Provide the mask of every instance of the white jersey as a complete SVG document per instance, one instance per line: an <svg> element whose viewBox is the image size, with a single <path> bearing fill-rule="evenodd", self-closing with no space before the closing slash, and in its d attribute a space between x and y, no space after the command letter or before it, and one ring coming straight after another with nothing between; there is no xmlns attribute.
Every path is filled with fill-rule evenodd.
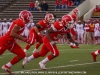
<svg viewBox="0 0 100 75"><path fill-rule="evenodd" d="M8 26L7 22L2 22L3 30L8 30Z"/></svg>
<svg viewBox="0 0 100 75"><path fill-rule="evenodd" d="M96 23L95 25L95 29L93 30L98 31L99 25L99 23Z"/></svg>
<svg viewBox="0 0 100 75"><path fill-rule="evenodd" d="M79 32L84 32L83 25L83 24L78 25L80 24L76 24L76 31Z"/></svg>
<svg viewBox="0 0 100 75"><path fill-rule="evenodd" d="M2 31L2 22L0 22L0 31Z"/></svg>
<svg viewBox="0 0 100 75"><path fill-rule="evenodd" d="M13 22L7 22L8 28L9 28L12 23Z"/></svg>
<svg viewBox="0 0 100 75"><path fill-rule="evenodd" d="M95 30L94 35L95 36L100 36L100 31L98 30L99 26L99 23L96 23L95 26L94 32Z"/></svg>
<svg viewBox="0 0 100 75"><path fill-rule="evenodd" d="M28 27L31 28L35 27L34 26L34 23L28 23Z"/></svg>

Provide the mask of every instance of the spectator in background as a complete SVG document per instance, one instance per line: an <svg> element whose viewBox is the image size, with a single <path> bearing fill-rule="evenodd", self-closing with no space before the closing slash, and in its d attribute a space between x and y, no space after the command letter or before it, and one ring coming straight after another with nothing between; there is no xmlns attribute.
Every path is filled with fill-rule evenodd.
<svg viewBox="0 0 100 75"><path fill-rule="evenodd" d="M7 19L5 18L4 18L2 23L3 29L3 34L4 36L7 31L8 29Z"/></svg>
<svg viewBox="0 0 100 75"><path fill-rule="evenodd" d="M34 10L37 11L39 10L39 4L38 0L36 0L35 3L35 5Z"/></svg>
<svg viewBox="0 0 100 75"><path fill-rule="evenodd" d="M43 2L42 0L39 4L40 9L42 12L43 6Z"/></svg>
<svg viewBox="0 0 100 75"><path fill-rule="evenodd" d="M95 39L94 36L94 32L95 26L94 21L91 21L90 26L90 38L91 36L90 40L92 40L91 43L92 44L94 44Z"/></svg>
<svg viewBox="0 0 100 75"><path fill-rule="evenodd" d="M59 12L60 8L60 2L61 1L57 0L55 2L55 11L58 10Z"/></svg>
<svg viewBox="0 0 100 75"><path fill-rule="evenodd" d="M68 1L70 0L62 0L62 9L67 9L68 5Z"/></svg>
<svg viewBox="0 0 100 75"><path fill-rule="evenodd" d="M12 18L11 18L7 21L8 27L9 28L12 23Z"/></svg>
<svg viewBox="0 0 100 75"><path fill-rule="evenodd" d="M2 35L2 20L0 18L0 38Z"/></svg>
<svg viewBox="0 0 100 75"><path fill-rule="evenodd" d="M73 0L75 6L78 6L80 4L80 0Z"/></svg>
<svg viewBox="0 0 100 75"><path fill-rule="evenodd" d="M43 2L42 11L48 11L48 5L45 0Z"/></svg>
<svg viewBox="0 0 100 75"><path fill-rule="evenodd" d="M68 6L73 6L74 4L75 3L71 0L68 1Z"/></svg>
<svg viewBox="0 0 100 75"><path fill-rule="evenodd" d="M83 25L81 21L82 20L79 20L76 25L77 37L77 42L83 44L83 36L84 32Z"/></svg>
<svg viewBox="0 0 100 75"><path fill-rule="evenodd" d="M34 11L34 2L32 0L29 5L29 11Z"/></svg>
<svg viewBox="0 0 100 75"><path fill-rule="evenodd" d="M89 39L91 38L90 35L90 28L89 23L90 25L90 20L86 20L88 21L85 21L84 26L84 32L85 30L84 35L84 44L90 44L91 40Z"/></svg>
<svg viewBox="0 0 100 75"><path fill-rule="evenodd" d="M96 7L94 9L95 12L100 12L100 8L97 4Z"/></svg>

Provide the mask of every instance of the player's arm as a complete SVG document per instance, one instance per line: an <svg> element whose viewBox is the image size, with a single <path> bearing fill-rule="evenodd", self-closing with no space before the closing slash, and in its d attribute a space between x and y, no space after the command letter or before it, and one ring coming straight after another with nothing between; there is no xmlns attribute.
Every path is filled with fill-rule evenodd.
<svg viewBox="0 0 100 75"><path fill-rule="evenodd" d="M50 33L54 32L54 30L52 28L51 26L48 30L47 29L45 34L47 38L48 38L50 42L53 41L50 36Z"/></svg>
<svg viewBox="0 0 100 75"><path fill-rule="evenodd" d="M19 31L20 27L21 26L15 25L11 32L10 36L11 36L20 40L24 40L23 41L26 39L16 33Z"/></svg>
<svg viewBox="0 0 100 75"><path fill-rule="evenodd" d="M55 32L52 27L48 29L48 31L47 29L45 34L46 36L49 40L52 45L56 44L56 42L52 40L51 36L50 38L50 33L51 33Z"/></svg>
<svg viewBox="0 0 100 75"><path fill-rule="evenodd" d="M39 30L37 29L41 28L39 24L35 24L34 29L37 34L40 34Z"/></svg>

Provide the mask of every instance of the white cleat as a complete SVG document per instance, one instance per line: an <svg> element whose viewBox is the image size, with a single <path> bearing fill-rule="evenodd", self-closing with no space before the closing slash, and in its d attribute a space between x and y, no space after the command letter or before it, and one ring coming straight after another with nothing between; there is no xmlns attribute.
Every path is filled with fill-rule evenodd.
<svg viewBox="0 0 100 75"><path fill-rule="evenodd" d="M47 65L42 62L39 62L40 67L42 70L46 70L45 65Z"/></svg>
<svg viewBox="0 0 100 75"><path fill-rule="evenodd" d="M23 69L28 62L28 60L26 56L23 61L22 65Z"/></svg>
<svg viewBox="0 0 100 75"><path fill-rule="evenodd" d="M2 69L8 73L8 74L12 75L12 72L11 72L9 67L5 65L1 67L3 68Z"/></svg>

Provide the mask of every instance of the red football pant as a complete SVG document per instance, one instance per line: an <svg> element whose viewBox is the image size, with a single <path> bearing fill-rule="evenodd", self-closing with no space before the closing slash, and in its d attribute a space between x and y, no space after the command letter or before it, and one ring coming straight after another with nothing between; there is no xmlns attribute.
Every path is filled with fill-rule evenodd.
<svg viewBox="0 0 100 75"><path fill-rule="evenodd" d="M18 56L15 56L11 61L12 66L13 65L18 62L26 56L22 48L16 43L12 42L12 44L7 44L5 47L6 42L2 43L4 42L0 43L0 48L1 46L0 51L0 55L2 55L7 49L11 52L17 55Z"/></svg>
<svg viewBox="0 0 100 75"><path fill-rule="evenodd" d="M48 55L48 59L51 60L53 59L53 56L55 57L59 56L59 51L56 45L53 45L53 46L50 44L49 40L47 39L47 37L44 36L44 38L43 38L43 44L41 50L40 50L40 56L44 57L48 52L51 52L51 54L50 55ZM32 55L36 58L38 57L38 53L37 52ZM52 56L52 55L54 55Z"/></svg>

